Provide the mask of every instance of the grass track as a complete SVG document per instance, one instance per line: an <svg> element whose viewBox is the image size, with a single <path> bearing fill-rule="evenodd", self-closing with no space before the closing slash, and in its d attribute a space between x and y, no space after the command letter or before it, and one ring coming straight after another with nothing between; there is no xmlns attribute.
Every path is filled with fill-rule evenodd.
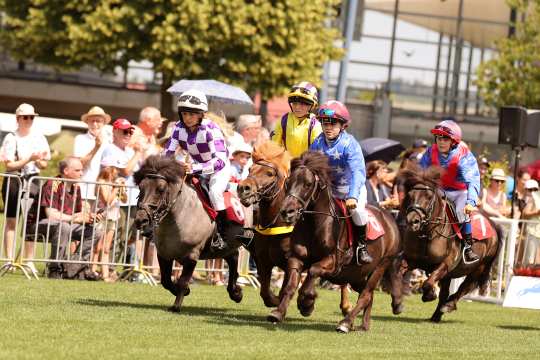
<svg viewBox="0 0 540 360"><path fill-rule="evenodd" d="M460 302L458 311L444 317L442 324L432 324L426 321L433 311L435 303L423 304L418 296L407 297L405 313L397 317L391 315L390 296L377 292L374 304L371 331L367 333L355 332L345 335L335 333L334 328L341 317L338 306L339 292L320 290L314 314L309 318L302 318L296 309L296 302L291 306L286 323L277 326L267 323L265 319L268 312L254 289L245 288L243 303L236 304L229 300L225 288L194 284L190 297L185 298L182 314L173 314L166 311L174 298L161 288L125 283L112 284L75 281L26 281L19 274L0 278L0 359L268 359L403 359L534 359L540 356L540 312L531 310L510 309L488 304Z"/></svg>

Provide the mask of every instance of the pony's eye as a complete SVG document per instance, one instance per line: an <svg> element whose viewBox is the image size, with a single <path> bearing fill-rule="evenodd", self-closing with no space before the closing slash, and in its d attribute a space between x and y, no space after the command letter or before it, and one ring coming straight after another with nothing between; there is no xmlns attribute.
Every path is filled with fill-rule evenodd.
<svg viewBox="0 0 540 360"><path fill-rule="evenodd" d="M272 171L268 171L267 170L266 175L270 177L273 176L273 172Z"/></svg>

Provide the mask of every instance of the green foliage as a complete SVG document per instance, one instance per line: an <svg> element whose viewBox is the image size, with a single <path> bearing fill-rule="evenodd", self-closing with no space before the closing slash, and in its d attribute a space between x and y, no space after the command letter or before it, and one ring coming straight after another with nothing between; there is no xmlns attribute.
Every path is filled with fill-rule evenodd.
<svg viewBox="0 0 540 360"><path fill-rule="evenodd" d="M16 59L25 60L29 59L61 69L77 69L84 65L91 65L103 71L113 71L117 66L125 67L130 60L150 60L156 72L161 72L165 86L179 78L214 78L242 86L250 92L261 91L264 99L281 94L293 83L300 80L319 82L323 63L330 58L338 59L343 51L335 46L340 34L337 30L325 27L325 21L336 17L335 7L339 0L219 0L146 0L132 1L110 0L65 0L61 1L29 0L0 0L0 10L5 13L3 24L6 30L0 36L0 41Z"/></svg>
<svg viewBox="0 0 540 360"><path fill-rule="evenodd" d="M516 8L520 18L522 14L526 14L525 21L516 23L516 32L514 37L499 40L496 45L498 53L495 58L483 63L477 70L478 78L476 83L483 99L486 103L497 107L508 105L518 105L530 108L540 108L540 0L507 0L509 6Z"/></svg>

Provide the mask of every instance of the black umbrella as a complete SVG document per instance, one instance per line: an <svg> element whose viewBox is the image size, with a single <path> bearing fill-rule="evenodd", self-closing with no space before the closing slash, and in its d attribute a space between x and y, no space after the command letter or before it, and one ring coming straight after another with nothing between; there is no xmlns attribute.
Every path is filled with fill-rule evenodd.
<svg viewBox="0 0 540 360"><path fill-rule="evenodd" d="M398 155L402 153L405 149L400 143L394 140L383 138L368 138L360 141L360 143L364 157L366 162L377 160L381 160L389 163L394 160L395 160Z"/></svg>

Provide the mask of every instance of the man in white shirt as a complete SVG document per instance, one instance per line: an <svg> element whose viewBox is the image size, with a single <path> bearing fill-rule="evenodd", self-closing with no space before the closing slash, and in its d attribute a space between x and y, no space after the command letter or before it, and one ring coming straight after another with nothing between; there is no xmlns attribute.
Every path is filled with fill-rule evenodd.
<svg viewBox="0 0 540 360"><path fill-rule="evenodd" d="M143 150L139 143L134 143L131 148L129 145L135 129L133 125L126 119L116 119L113 124L113 139L111 144L107 144L102 153L100 163L107 163L118 168L121 176L126 177L127 194L128 196L127 201L121 204L121 218L118 229L118 245L124 248L133 241L134 236L133 231L133 221L136 212L137 198L139 191L134 182L133 178L133 174L140 166L143 160Z"/></svg>
<svg viewBox="0 0 540 360"><path fill-rule="evenodd" d="M80 184L82 199L91 201L95 200L95 184L86 184L85 181L91 182L95 182L100 172L100 160L106 144L110 144L112 140L110 135L105 130L105 125L110 123L111 119L110 115L105 112L101 107L94 106L86 113L81 116L81 120L87 124L88 128L87 133L78 135L75 138L73 153L75 157L80 158L83 168L83 175L81 179L84 182Z"/></svg>

